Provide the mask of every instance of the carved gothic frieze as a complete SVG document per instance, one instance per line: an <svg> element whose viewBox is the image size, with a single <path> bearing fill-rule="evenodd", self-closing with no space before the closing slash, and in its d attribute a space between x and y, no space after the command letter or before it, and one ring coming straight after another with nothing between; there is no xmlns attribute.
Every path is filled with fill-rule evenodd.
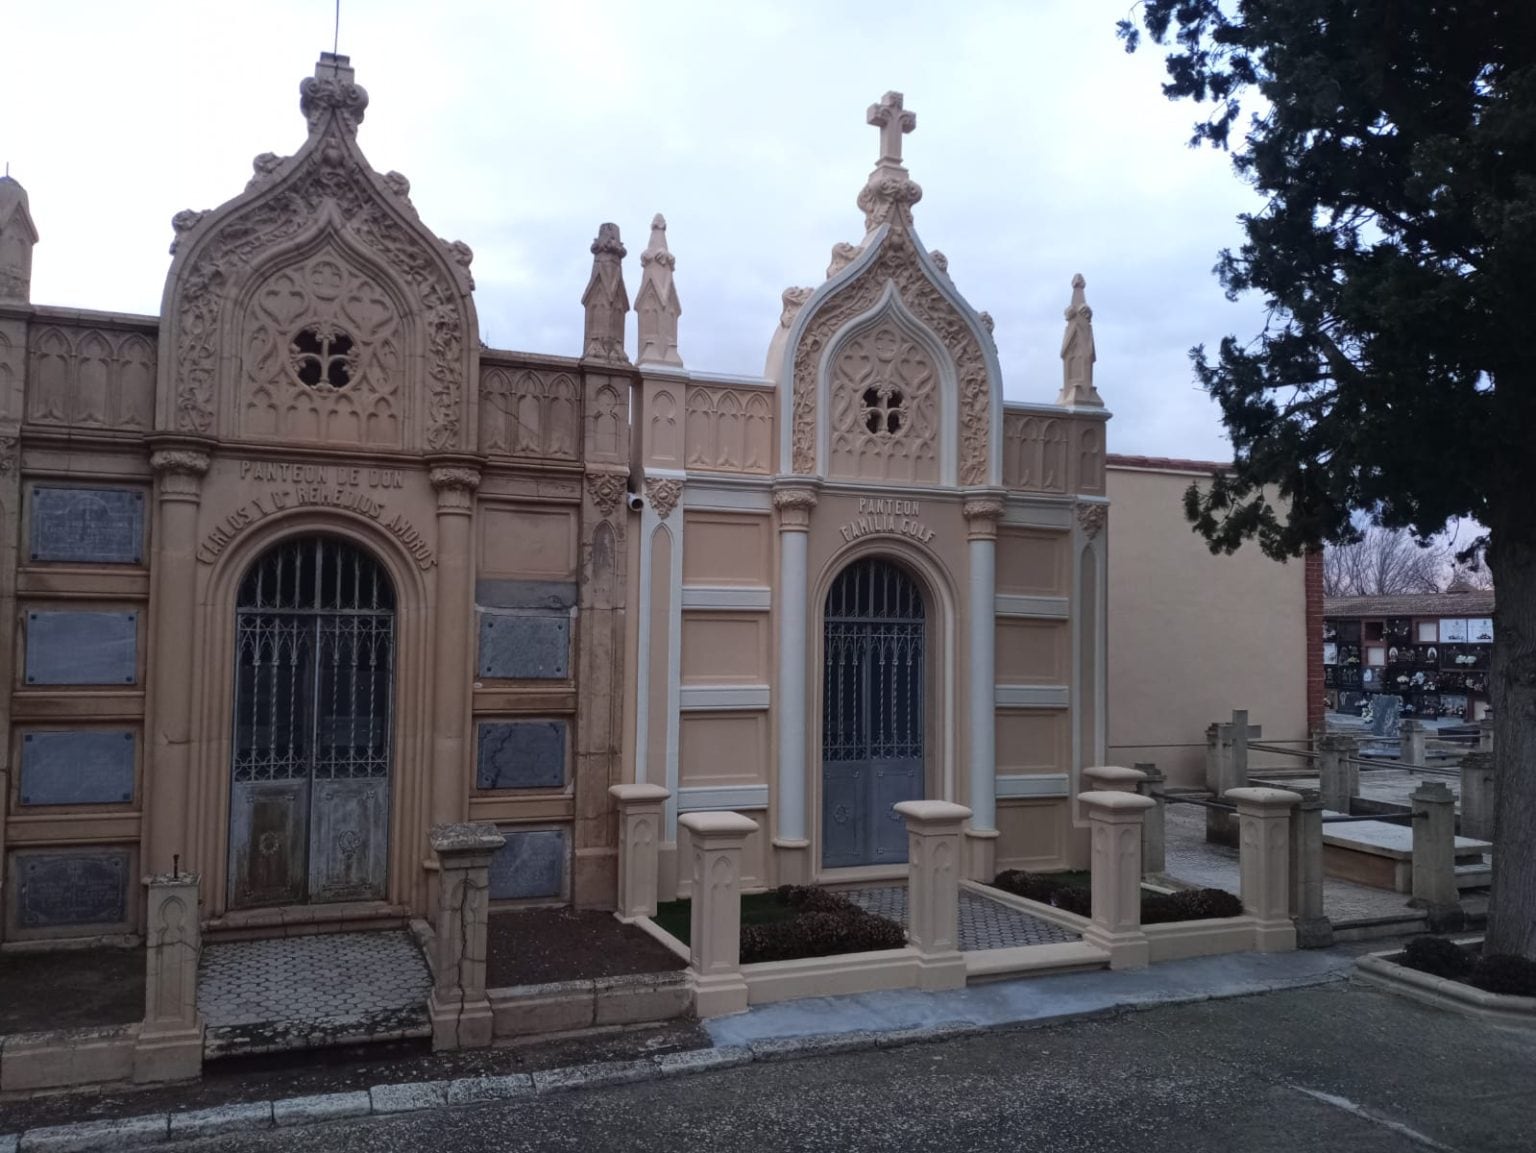
<svg viewBox="0 0 1536 1153"><path fill-rule="evenodd" d="M578 437L580 426L580 393L575 379L568 373L483 365L481 375L479 424L481 449L488 454L576 460L578 456Z"/></svg>
<svg viewBox="0 0 1536 1153"><path fill-rule="evenodd" d="M157 347L151 335L99 328L75 328L51 325L30 330L26 417L29 423L136 433L148 432L152 426Z"/></svg>
<svg viewBox="0 0 1536 1153"><path fill-rule="evenodd" d="M687 466L691 469L765 474L770 471L773 416L769 394L759 391L711 386L692 386L686 393L685 449Z"/></svg>
<svg viewBox="0 0 1536 1153"><path fill-rule="evenodd" d="M1068 451L1068 419L1030 413L1008 412L1003 417L1003 482L1009 489L1055 493L1066 493L1069 482Z"/></svg>

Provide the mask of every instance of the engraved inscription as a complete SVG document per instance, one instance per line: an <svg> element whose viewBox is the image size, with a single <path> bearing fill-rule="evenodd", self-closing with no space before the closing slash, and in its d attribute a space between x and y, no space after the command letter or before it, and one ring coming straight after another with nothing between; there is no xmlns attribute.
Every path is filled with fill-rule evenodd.
<svg viewBox="0 0 1536 1153"><path fill-rule="evenodd" d="M16 853L15 860L18 871L18 892L17 924L24 929L79 925L108 925L126 921L130 852L125 849L92 851Z"/></svg>
<svg viewBox="0 0 1536 1153"><path fill-rule="evenodd" d="M36 485L32 491L29 557L34 561L135 564L142 561L144 517L144 498L142 490L126 488L89 488Z"/></svg>
<svg viewBox="0 0 1536 1153"><path fill-rule="evenodd" d="M425 536L401 513L390 513L380 497L356 487L345 487L332 483L298 484L291 488L272 490L263 495L250 497L221 519L203 538L196 551L198 561L211 565L239 535L256 523L278 512L301 507L333 508L352 512L376 522L398 540L420 570L430 570L436 563L435 552ZM365 475L370 472L387 473L394 470L344 470Z"/></svg>
<svg viewBox="0 0 1536 1153"><path fill-rule="evenodd" d="M934 538L934 531L920 520L920 503L914 500L902 498L883 498L861 497L858 501L857 516L851 521L839 526L839 531L847 543L872 534L901 535L927 544Z"/></svg>

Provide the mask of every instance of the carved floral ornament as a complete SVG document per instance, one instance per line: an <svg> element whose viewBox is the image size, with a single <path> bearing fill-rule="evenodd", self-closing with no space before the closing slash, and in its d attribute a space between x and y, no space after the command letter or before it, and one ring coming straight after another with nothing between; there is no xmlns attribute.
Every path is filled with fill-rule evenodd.
<svg viewBox="0 0 1536 1153"><path fill-rule="evenodd" d="M190 449L161 449L153 452L150 458L151 469L157 474L181 475L199 477L206 474L210 466L210 459L207 453Z"/></svg>
<svg viewBox="0 0 1536 1153"><path fill-rule="evenodd" d="M667 519L680 500L682 493L682 481L674 478L648 478L645 482L646 497L661 520Z"/></svg>
<svg viewBox="0 0 1536 1153"><path fill-rule="evenodd" d="M586 480L587 490L601 517L607 518L613 513L627 492L627 478L625 474L608 472L594 472L588 474Z"/></svg>
<svg viewBox="0 0 1536 1153"><path fill-rule="evenodd" d="M1078 524L1085 536L1090 540L1096 539L1107 526L1108 505L1096 504L1078 504L1076 512Z"/></svg>

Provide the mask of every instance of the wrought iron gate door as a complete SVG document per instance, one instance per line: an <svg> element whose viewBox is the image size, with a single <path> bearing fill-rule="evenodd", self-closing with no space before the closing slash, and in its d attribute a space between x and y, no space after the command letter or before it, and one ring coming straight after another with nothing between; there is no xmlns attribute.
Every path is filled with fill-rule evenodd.
<svg viewBox="0 0 1536 1153"><path fill-rule="evenodd" d="M394 593L384 569L361 549L329 537L309 537L281 543L258 558L242 580L238 598L230 840L230 904L234 907L383 898L387 868Z"/></svg>
<svg viewBox="0 0 1536 1153"><path fill-rule="evenodd" d="M825 609L822 738L822 818L823 868L906 862L908 854L905 824L892 807L899 801L919 798L923 795L925 618L922 594L913 580L897 565L877 558L854 562L838 576L829 593Z"/></svg>

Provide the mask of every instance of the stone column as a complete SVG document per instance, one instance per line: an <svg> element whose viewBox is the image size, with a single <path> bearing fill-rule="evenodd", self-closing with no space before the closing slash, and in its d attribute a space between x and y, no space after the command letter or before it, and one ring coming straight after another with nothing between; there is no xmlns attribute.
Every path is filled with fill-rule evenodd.
<svg viewBox="0 0 1536 1153"><path fill-rule="evenodd" d="M1091 852L1091 923L1084 932L1083 941L1109 951L1111 969L1129 969L1147 966L1150 948L1141 926L1141 845L1143 816L1155 804L1150 798L1123 791L1087 791L1078 795L1089 819Z"/></svg>
<svg viewBox="0 0 1536 1153"><path fill-rule="evenodd" d="M204 1026L197 1010L197 978L200 950L199 876L180 872L147 877L144 881L147 907L145 1013L134 1047L132 1080L140 1083L189 1079L201 1074Z"/></svg>
<svg viewBox="0 0 1536 1153"><path fill-rule="evenodd" d="M1324 804L1316 794L1309 792L1292 811L1290 866L1291 910L1299 948L1319 948L1332 946L1334 929L1324 911L1322 819Z"/></svg>
<svg viewBox="0 0 1536 1153"><path fill-rule="evenodd" d="M435 980L429 1003L433 1050L488 1047L492 1042L493 1014L486 992L489 867L493 854L505 844L505 837L490 823L435 825L429 839L439 864L438 897L435 930Z"/></svg>
<svg viewBox="0 0 1536 1153"><path fill-rule="evenodd" d="M777 858L777 876L780 883L801 884L809 881L811 873L806 767L806 695L808 607L808 535L810 514L818 499L813 488L795 487L776 490L772 499L779 515L780 573L775 611L778 618L778 665L774 707L777 724L777 754L776 823L773 842Z"/></svg>
<svg viewBox="0 0 1536 1153"><path fill-rule="evenodd" d="M191 771L191 741L194 668L188 626L190 608L197 603L197 563L195 555L202 478L209 468L210 457L201 444L157 439L149 461L156 476L158 514L152 537L154 544L148 650L155 655L147 670L152 677L144 797L147 828L142 841L148 870L153 874L171 873L174 856L195 865L188 799L193 787Z"/></svg>
<svg viewBox="0 0 1536 1153"><path fill-rule="evenodd" d="M1255 919L1255 950L1263 952L1292 950L1296 944L1296 928L1291 919L1289 844L1290 811L1301 799L1300 794L1287 790L1261 787L1243 787L1227 791L1224 798L1237 806L1240 826L1240 887L1244 912Z"/></svg>
<svg viewBox="0 0 1536 1153"><path fill-rule="evenodd" d="M1460 783L1461 835L1491 841L1494 834L1494 817L1496 809L1495 765L1493 752L1478 751L1465 754L1460 764Z"/></svg>
<svg viewBox="0 0 1536 1153"><path fill-rule="evenodd" d="M1166 778L1154 763L1146 762L1134 766L1143 776L1136 786L1137 793L1153 800L1154 806L1144 812L1142 842L1143 875L1159 875L1166 871L1166 802L1164 794Z"/></svg>
<svg viewBox="0 0 1536 1153"><path fill-rule="evenodd" d="M965 873L970 879L989 882L995 874L996 827L995 668L996 612L996 530L1004 508L1001 494L982 492L967 496L962 507L967 522L969 610L967 648L968 656L967 725L969 797L972 822L966 836Z"/></svg>
<svg viewBox="0 0 1536 1153"><path fill-rule="evenodd" d="M1320 734L1314 739L1318 754L1320 784L1320 798L1326 810L1348 815L1351 811L1352 798L1358 791L1358 766L1353 763L1355 747L1354 741L1346 735Z"/></svg>
<svg viewBox="0 0 1536 1153"><path fill-rule="evenodd" d="M474 495L481 475L472 457L452 463L436 462L429 475L437 496L437 550L434 663L433 668L433 742L429 820L432 825L451 825L463 820L468 810L468 785L465 735L469 726L468 688L476 643L471 612L472 526Z"/></svg>
<svg viewBox="0 0 1536 1153"><path fill-rule="evenodd" d="M934 800L898 801L894 810L905 818L909 837L908 941L919 953L919 987L927 990L964 987L966 970L958 939L959 868L962 826L973 815L968 808L949 802Z"/></svg>
<svg viewBox="0 0 1536 1153"><path fill-rule="evenodd" d="M610 786L609 792L616 799L619 811L618 918L625 921L654 916L657 908L659 846L662 838L663 806L669 795L668 790L659 785L639 783Z"/></svg>
<svg viewBox="0 0 1536 1153"><path fill-rule="evenodd" d="M1430 931L1446 931L1460 928L1464 921L1455 874L1455 797L1442 781L1424 783L1410 795L1412 813L1412 906L1426 909Z"/></svg>
<svg viewBox="0 0 1536 1153"><path fill-rule="evenodd" d="M690 833L692 880L690 935L691 967L697 1017L708 1018L745 1011L748 1005L748 989L740 966L741 902L741 859L745 841L758 827L756 821L734 812L692 812L681 815L678 823Z"/></svg>
<svg viewBox="0 0 1536 1153"><path fill-rule="evenodd" d="M1146 777L1142 770L1117 766L1087 766L1081 771L1088 789L1094 790L1138 793Z"/></svg>
<svg viewBox="0 0 1536 1153"><path fill-rule="evenodd" d="M1427 733L1422 722L1415 719L1406 719L1401 722L1400 759L1406 765L1423 768L1427 763Z"/></svg>

